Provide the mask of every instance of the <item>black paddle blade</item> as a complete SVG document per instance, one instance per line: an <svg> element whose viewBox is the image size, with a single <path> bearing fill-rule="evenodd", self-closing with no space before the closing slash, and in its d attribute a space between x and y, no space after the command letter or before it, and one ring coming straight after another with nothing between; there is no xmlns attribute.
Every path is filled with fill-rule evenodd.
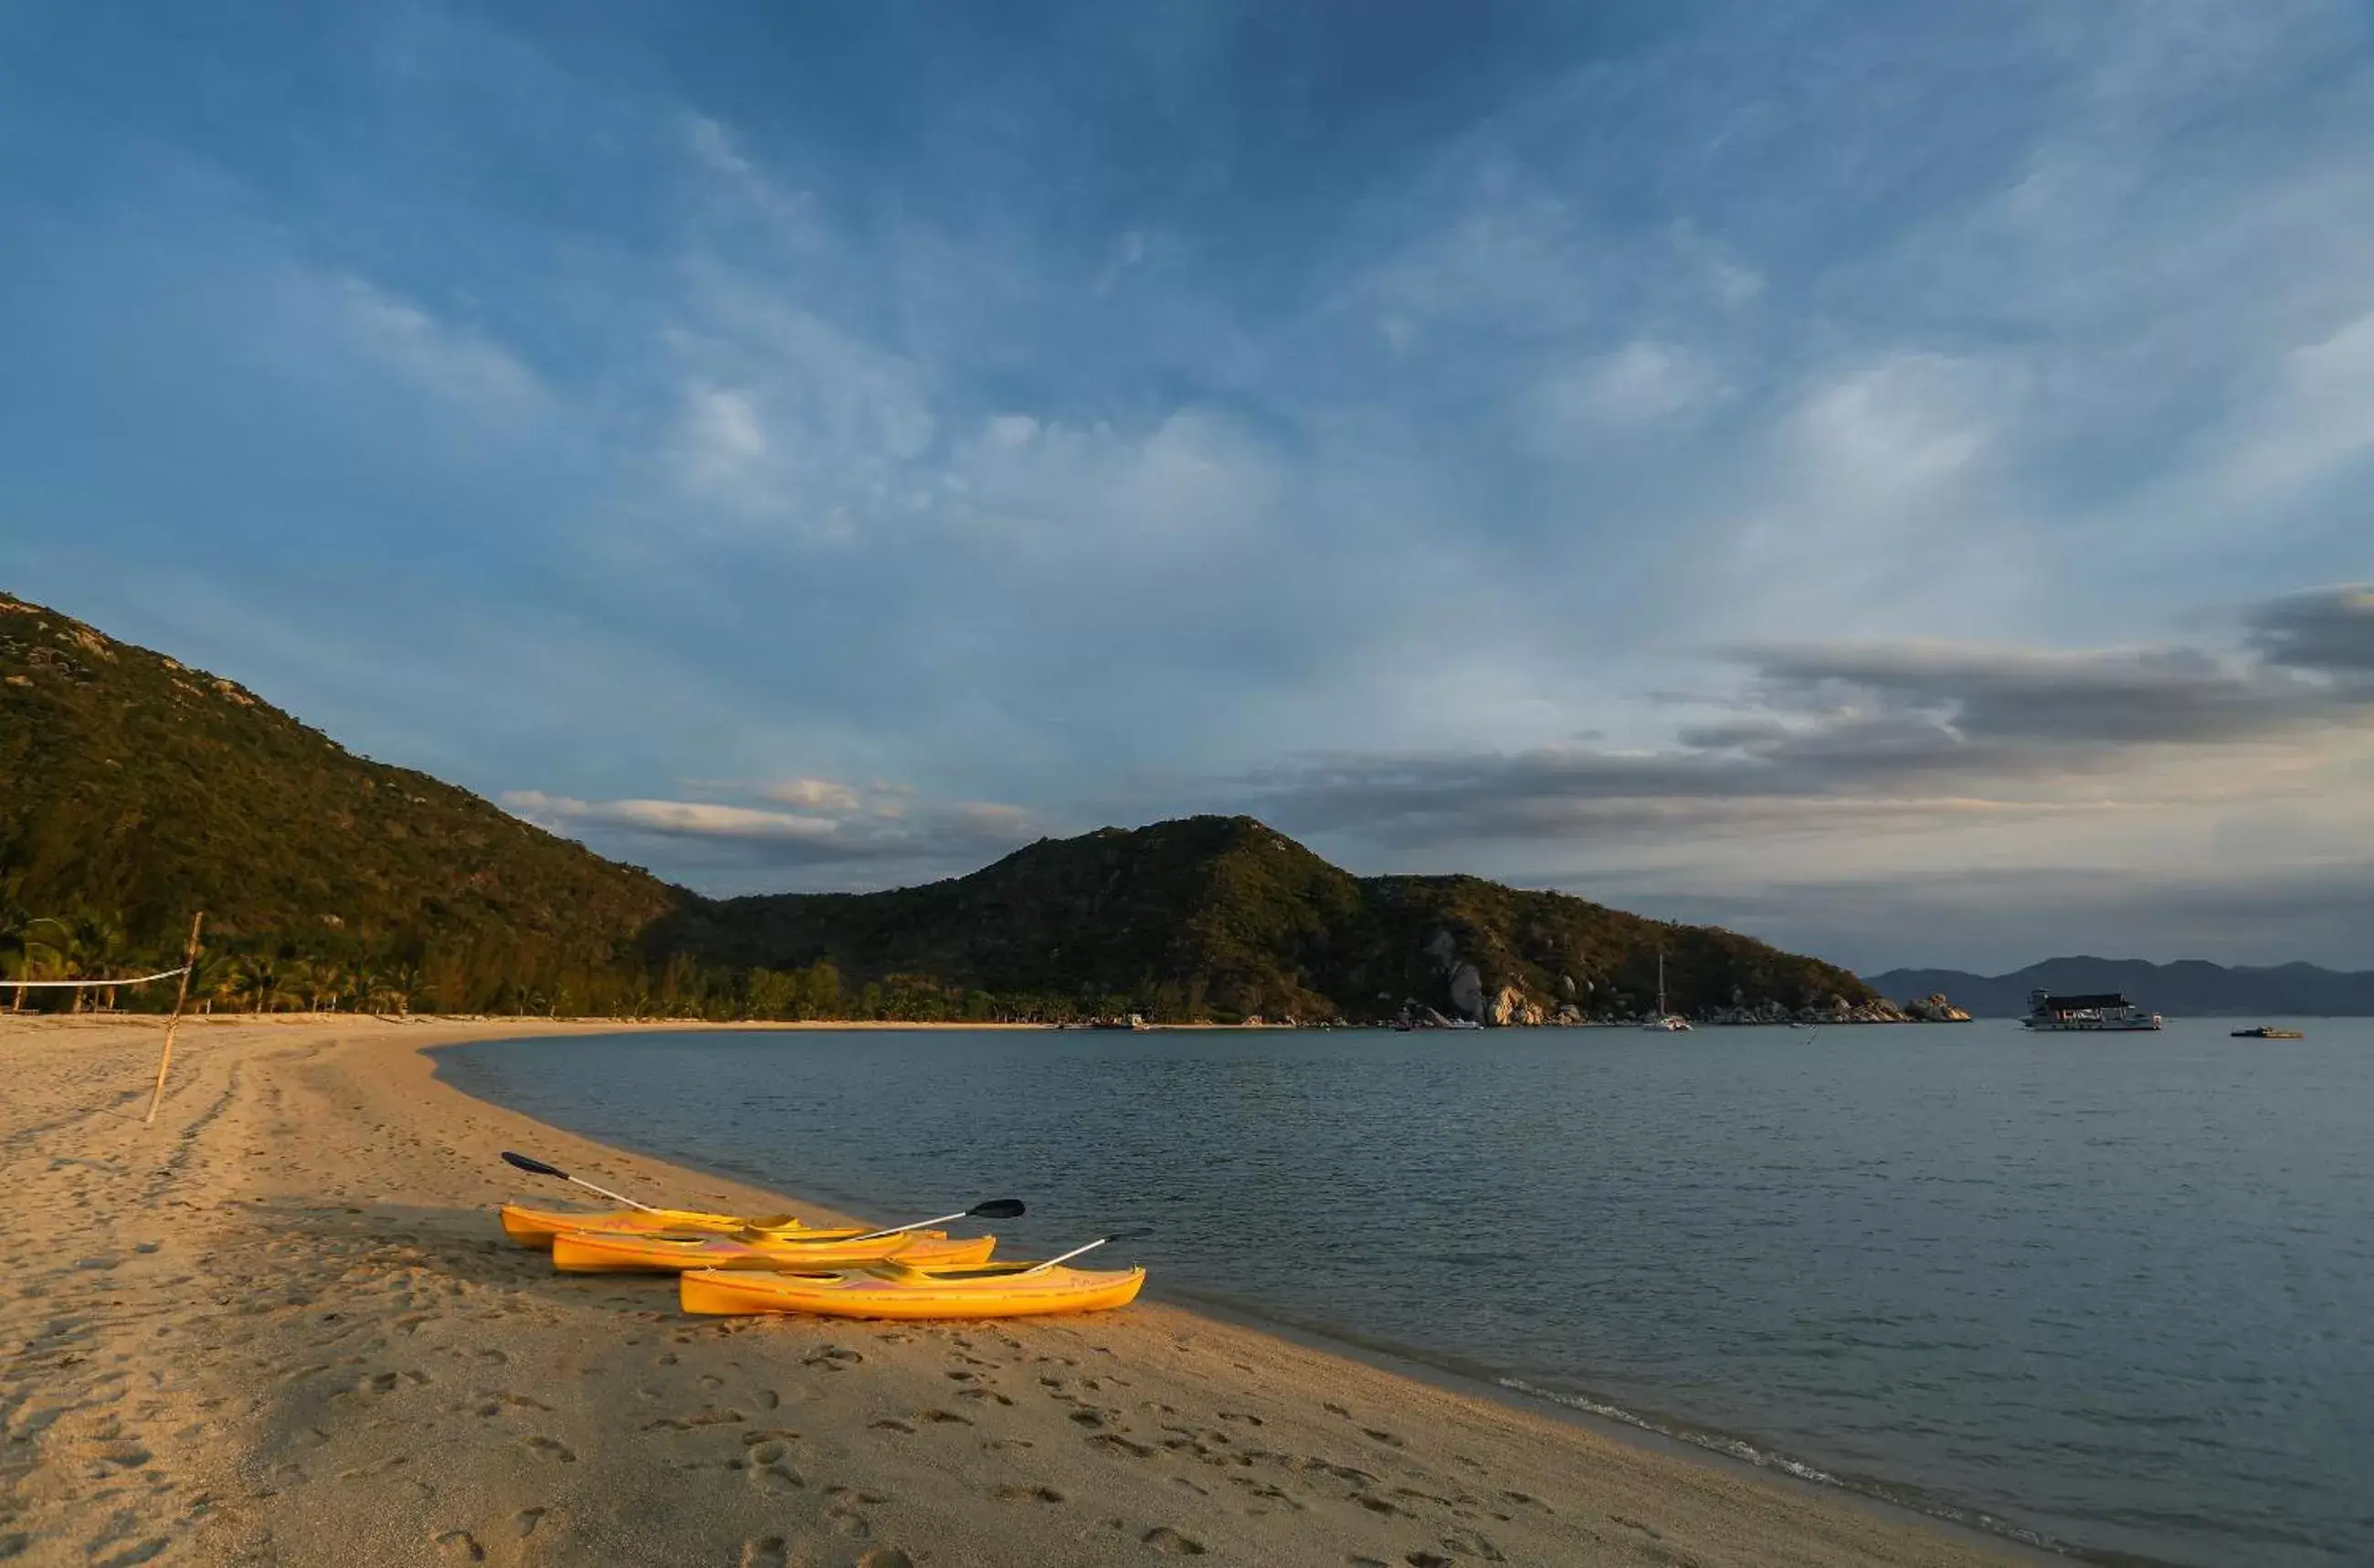
<svg viewBox="0 0 2374 1568"><path fill-rule="evenodd" d="M1026 1206L1021 1200L1011 1199L1001 1199L983 1202L968 1211L969 1217L1001 1220L1019 1217L1026 1212Z"/></svg>
<svg viewBox="0 0 2374 1568"><path fill-rule="evenodd" d="M1107 1244L1141 1239L1149 1233L1142 1229L1113 1232L1102 1238L1103 1243Z"/></svg>
<svg viewBox="0 0 2374 1568"><path fill-rule="evenodd" d="M538 1175L568 1179L566 1173L552 1165L514 1152L503 1151L500 1156L502 1160L517 1168Z"/></svg>

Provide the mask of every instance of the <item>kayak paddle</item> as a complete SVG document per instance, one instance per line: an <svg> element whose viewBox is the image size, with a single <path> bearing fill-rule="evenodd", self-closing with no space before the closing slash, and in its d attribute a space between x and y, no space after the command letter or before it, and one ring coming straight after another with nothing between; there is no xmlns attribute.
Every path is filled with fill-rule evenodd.
<svg viewBox="0 0 2374 1568"><path fill-rule="evenodd" d="M514 1152L503 1151L500 1157L505 1162L515 1167L533 1174L555 1177L573 1184L633 1209L649 1213L660 1213L664 1211L630 1199L574 1176L558 1167Z"/></svg>
<svg viewBox="0 0 2374 1568"><path fill-rule="evenodd" d="M952 1221L970 1218L1000 1220L1018 1217L1027 1211L1021 1199L1001 1199L983 1202L965 1211L876 1231L852 1239L856 1242L877 1239Z"/></svg>
<svg viewBox="0 0 2374 1568"><path fill-rule="evenodd" d="M1132 1239L1145 1234L1141 1232L1121 1231L1105 1236L1052 1258L1048 1259L1022 1271L1017 1278L1026 1277L1052 1268L1111 1242Z"/></svg>

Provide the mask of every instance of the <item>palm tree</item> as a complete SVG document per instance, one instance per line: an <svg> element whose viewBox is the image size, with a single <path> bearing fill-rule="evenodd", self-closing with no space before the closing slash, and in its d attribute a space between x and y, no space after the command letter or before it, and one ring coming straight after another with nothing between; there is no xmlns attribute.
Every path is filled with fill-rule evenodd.
<svg viewBox="0 0 2374 1568"><path fill-rule="evenodd" d="M277 960L269 954L243 955L232 967L229 977L231 995L248 1000L251 1010L259 1013L275 1009L287 994L283 972Z"/></svg>
<svg viewBox="0 0 2374 1568"><path fill-rule="evenodd" d="M304 1002L309 1011L318 1013L325 1008L335 1011L343 992L344 975L341 966L332 960L299 961L293 967L290 981L292 993Z"/></svg>
<svg viewBox="0 0 2374 1568"><path fill-rule="evenodd" d="M216 1001L229 1002L236 999L235 983L239 961L232 955L218 950L202 948L190 975L190 998L210 1012Z"/></svg>
<svg viewBox="0 0 2374 1568"><path fill-rule="evenodd" d="M386 995L399 1015L408 1015L410 1004L422 991L424 985L423 974L417 963L405 962L385 975Z"/></svg>
<svg viewBox="0 0 2374 1568"><path fill-rule="evenodd" d="M358 1012L371 1011L383 986L378 972L364 960L357 959L347 964L341 977L343 993L349 1005Z"/></svg>
<svg viewBox="0 0 2374 1568"><path fill-rule="evenodd" d="M0 901L0 972L19 982L15 986L11 1012L23 1012L26 1000L27 982L44 977L63 961L57 941L65 936L65 923L52 919L34 917L12 901ZM46 940L39 933L49 930L52 940Z"/></svg>
<svg viewBox="0 0 2374 1568"><path fill-rule="evenodd" d="M112 919L84 909L63 923L63 938L54 948L62 956L65 979L105 979L120 965L127 946L122 926ZM87 988L78 984L73 988L70 1012L79 1014L83 1010ZM99 988L105 991L108 1007L114 1002L111 988Z"/></svg>

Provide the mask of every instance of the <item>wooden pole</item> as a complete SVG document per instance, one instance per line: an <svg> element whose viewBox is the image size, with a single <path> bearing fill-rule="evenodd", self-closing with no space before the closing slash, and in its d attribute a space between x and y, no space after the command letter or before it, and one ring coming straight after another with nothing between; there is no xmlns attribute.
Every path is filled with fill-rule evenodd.
<svg viewBox="0 0 2374 1568"><path fill-rule="evenodd" d="M187 1000L192 976L199 952L204 910L194 916L186 951L183 969L180 977L175 1006L167 1026L152 1100L143 1125L153 1125L160 1105L170 1060L175 1034Z"/></svg>

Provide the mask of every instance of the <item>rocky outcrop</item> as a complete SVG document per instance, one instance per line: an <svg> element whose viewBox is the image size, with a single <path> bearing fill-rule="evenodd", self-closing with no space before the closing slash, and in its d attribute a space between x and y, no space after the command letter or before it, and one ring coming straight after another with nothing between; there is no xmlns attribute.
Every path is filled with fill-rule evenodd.
<svg viewBox="0 0 2374 1568"><path fill-rule="evenodd" d="M1933 992L1925 998L1907 1001L1902 1004L1902 1012L1910 1021L1926 1022L1969 1022L1972 1014L1953 1005L1943 992Z"/></svg>
<svg viewBox="0 0 2374 1568"><path fill-rule="evenodd" d="M1497 1026L1540 1026L1545 1021L1545 1011L1514 986L1502 988L1493 998L1487 1022Z"/></svg>

